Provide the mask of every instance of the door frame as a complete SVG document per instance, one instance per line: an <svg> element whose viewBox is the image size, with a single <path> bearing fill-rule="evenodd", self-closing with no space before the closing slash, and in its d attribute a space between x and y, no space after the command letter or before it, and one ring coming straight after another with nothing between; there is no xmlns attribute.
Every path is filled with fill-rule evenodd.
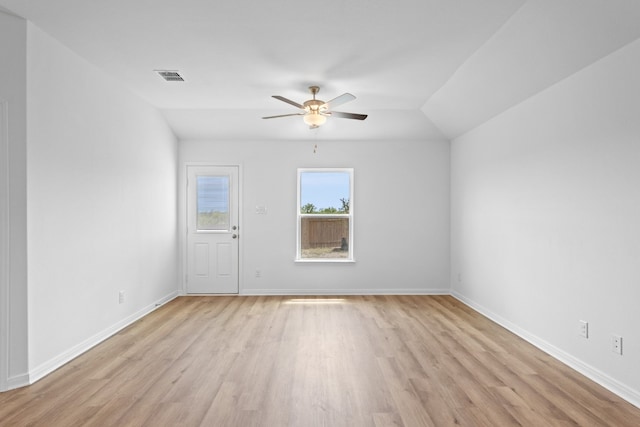
<svg viewBox="0 0 640 427"><path fill-rule="evenodd" d="M8 102L0 99L0 152L1 166L0 170L4 171L0 177L0 299L0 342L0 392L6 391L9 378L9 315L10 311L9 296L9 289L10 247L9 243L10 217L9 209L10 201L10 180L9 175L10 167L8 137Z"/></svg>
<svg viewBox="0 0 640 427"><path fill-rule="evenodd" d="M187 180L189 167L238 167L238 226L241 236L243 232L243 169L242 164L238 163L187 162L183 162L180 173L178 177L178 185L179 207L178 211L179 249L181 260L179 272L180 295L199 295L197 294L187 294L188 252L188 246L187 233L188 197ZM241 237L238 242L238 295L242 295L243 291L244 278L243 269L243 240Z"/></svg>

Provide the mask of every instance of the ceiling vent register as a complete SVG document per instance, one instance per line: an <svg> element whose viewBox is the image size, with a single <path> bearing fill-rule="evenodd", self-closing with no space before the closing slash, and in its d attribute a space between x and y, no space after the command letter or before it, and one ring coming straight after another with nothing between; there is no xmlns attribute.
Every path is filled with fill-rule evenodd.
<svg viewBox="0 0 640 427"><path fill-rule="evenodd" d="M176 81L180 82L184 81L184 78L180 75L178 71L166 70L155 70L165 81L172 82L176 82Z"/></svg>

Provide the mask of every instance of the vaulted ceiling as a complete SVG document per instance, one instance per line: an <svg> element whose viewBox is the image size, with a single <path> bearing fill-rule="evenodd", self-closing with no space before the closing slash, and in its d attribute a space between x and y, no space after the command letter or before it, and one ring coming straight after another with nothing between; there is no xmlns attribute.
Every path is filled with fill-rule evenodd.
<svg viewBox="0 0 640 427"><path fill-rule="evenodd" d="M245 139L399 139L453 138L464 133L640 37L640 3L636 0L395 0L328 0L313 2L297 0L245 0L223 1L201 0L121 0L99 1L75 0L0 0L0 7L25 18L162 111L178 138ZM261 116L296 112L295 107L271 98L278 94L299 102L309 99L308 85L320 85L319 99L327 100L348 91L358 97L339 110L370 115L364 122L334 118L318 130L309 130L298 116L262 121ZM179 70L186 82L165 82L155 73L157 69Z"/></svg>

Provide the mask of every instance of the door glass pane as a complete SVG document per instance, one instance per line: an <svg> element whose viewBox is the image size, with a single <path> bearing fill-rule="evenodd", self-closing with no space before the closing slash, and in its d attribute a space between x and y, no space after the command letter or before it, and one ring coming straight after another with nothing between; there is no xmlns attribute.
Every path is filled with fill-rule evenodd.
<svg viewBox="0 0 640 427"><path fill-rule="evenodd" d="M196 176L197 205L197 230L229 230L229 207L230 203L229 196L229 176Z"/></svg>

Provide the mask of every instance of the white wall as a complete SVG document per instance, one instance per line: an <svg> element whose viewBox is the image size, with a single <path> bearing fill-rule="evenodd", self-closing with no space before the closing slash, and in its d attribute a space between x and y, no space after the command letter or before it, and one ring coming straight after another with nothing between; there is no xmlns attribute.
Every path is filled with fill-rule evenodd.
<svg viewBox="0 0 640 427"><path fill-rule="evenodd" d="M0 117L0 376L0 390L24 383L28 371L27 358L28 346L27 337L27 242L26 201L26 23L23 19L0 12L0 113L5 117Z"/></svg>
<svg viewBox="0 0 640 427"><path fill-rule="evenodd" d="M454 294L640 406L640 340L637 328L640 323L640 193L640 41L636 41L495 118L452 142L452 260L451 281ZM611 351L611 334L623 335L624 356L619 356ZM578 336L578 319L589 321L589 340Z"/></svg>
<svg viewBox="0 0 640 427"><path fill-rule="evenodd" d="M181 178L185 177L184 163L241 164L242 182L241 235L241 293L250 294L283 293L287 294L322 293L447 293L449 286L449 145L447 141L337 141L317 142L318 148L314 154L314 141L180 141ZM296 249L296 170L300 167L354 167L354 264L294 264ZM257 205L267 206L267 215L255 214ZM182 216L186 197L183 193L179 198ZM261 278L255 278L255 270L261 270Z"/></svg>
<svg viewBox="0 0 640 427"><path fill-rule="evenodd" d="M119 84L33 25L28 23L28 188L29 364L33 381L154 307L155 303L167 300L177 293L177 236L176 221L177 141L158 111L122 88ZM125 290L125 304L119 304L118 296L120 290Z"/></svg>

